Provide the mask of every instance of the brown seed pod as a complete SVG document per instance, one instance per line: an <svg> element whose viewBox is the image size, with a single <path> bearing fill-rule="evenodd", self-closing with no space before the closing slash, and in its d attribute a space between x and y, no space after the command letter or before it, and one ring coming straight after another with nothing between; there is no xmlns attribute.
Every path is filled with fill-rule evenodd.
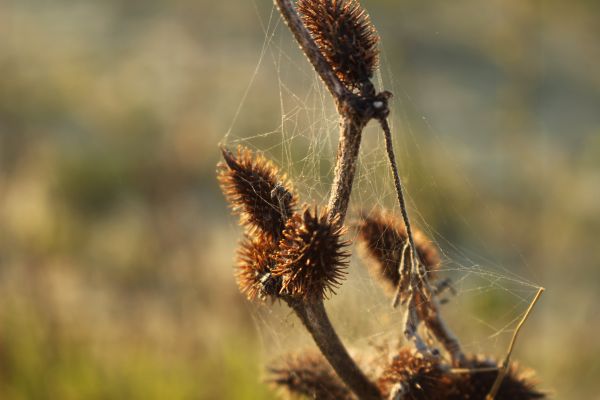
<svg viewBox="0 0 600 400"><path fill-rule="evenodd" d="M268 376L267 381L278 387L285 389L291 395L323 400L350 400L355 398L341 381L328 363L321 354L314 352L299 354L291 354L287 355L275 365L268 368Z"/></svg>
<svg viewBox="0 0 600 400"><path fill-rule="evenodd" d="M349 243L341 239L345 230L335 221L329 222L325 211L319 214L316 207L313 212L306 207L303 213L294 215L287 223L275 257L277 264L272 273L282 278L281 294L285 294L296 298L311 299L325 299L330 291L335 294L334 290L339 286L344 276L349 255L344 249Z"/></svg>
<svg viewBox="0 0 600 400"><path fill-rule="evenodd" d="M306 27L312 36L324 57L343 84L347 86L349 90L361 90L364 84L369 81L378 65L379 56L378 47L379 37L366 12L360 5L357 0L298 0L297 8Z"/></svg>
<svg viewBox="0 0 600 400"><path fill-rule="evenodd" d="M400 398L406 400L437 400L446 399L446 393L452 389L453 381L446 371L439 363L437 358L429 357L425 357L417 353L408 348L402 348L382 374L377 382L378 387L382 393L384 399L391 398Z"/></svg>
<svg viewBox="0 0 600 400"><path fill-rule="evenodd" d="M456 400L469 399L484 400L491 389L497 377L498 371L494 371L484 370L490 368L497 367L497 363L491 360L480 357L471 357L466 367L473 370L473 372L455 375L454 391L446 397L449 400ZM535 390L535 384L528 375L528 372L524 373L520 372L517 363L512 363L509 368L497 394L496 393L495 400L523 400L542 399L547 396L540 391ZM481 372L476 371L483 368Z"/></svg>
<svg viewBox="0 0 600 400"><path fill-rule="evenodd" d="M363 258L367 259L369 268L372 274L380 281L390 294L396 290L400 279L399 268L404 247L408 240L406 229L402 221L399 217L380 211L376 211L364 216L358 225L358 238ZM435 279L435 273L440 263L440 257L435 245L420 231L413 228L413 237L418 254L428 274L430 280Z"/></svg>
<svg viewBox="0 0 600 400"><path fill-rule="evenodd" d="M281 288L281 279L274 276L271 273L274 263L272 255L276 247L271 241L262 235L252 238L246 235L242 241L238 253L238 262L236 270L236 280L240 291L251 301L258 299L265 300L269 298L275 299Z"/></svg>
<svg viewBox="0 0 600 400"><path fill-rule="evenodd" d="M271 162L261 155L253 154L249 149L239 146L235 155L224 147L222 151L225 162L218 165L218 177L222 190L230 204L234 213L240 215L242 225L251 230L258 229L275 241L278 240L285 226L286 220L293 214L296 198L289 183L284 176L279 176L277 168Z"/></svg>

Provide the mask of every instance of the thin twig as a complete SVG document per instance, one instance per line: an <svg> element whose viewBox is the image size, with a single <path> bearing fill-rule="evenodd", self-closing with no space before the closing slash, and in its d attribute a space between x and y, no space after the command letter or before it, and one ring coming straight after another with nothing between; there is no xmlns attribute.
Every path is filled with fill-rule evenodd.
<svg viewBox="0 0 600 400"><path fill-rule="evenodd" d="M406 230L412 253L411 263L421 263L419 255L417 252L413 237L412 231L405 200L403 186L399 176L397 165L393 148L392 136L387 117L379 120L381 126L384 132L387 153L394 179L394 183L402 217Z"/></svg>
<svg viewBox="0 0 600 400"><path fill-rule="evenodd" d="M439 310L439 305L438 301L434 296L430 296L427 302L422 303L421 317L427 328L444 348L451 358L453 366L458 367L465 364L466 359L462 350L458 339L449 328L441 316Z"/></svg>
<svg viewBox="0 0 600 400"><path fill-rule="evenodd" d="M412 258L412 253L410 249L410 244L407 242L405 242L402 249L399 270L399 280L394 298L393 297L392 307L396 308L401 300L404 304L405 298L405 294L409 286L410 268L408 260Z"/></svg>
<svg viewBox="0 0 600 400"><path fill-rule="evenodd" d="M494 400L495 397L503 381L507 371L512 353L519 333L521 329L529 317L535 305L538 301L545 289L541 286L530 304L525 314L517 326L513 334L511 341L509 345L507 354L505 358L499 368L499 372L495 381L488 395L486 396L486 400Z"/></svg>
<svg viewBox="0 0 600 400"><path fill-rule="evenodd" d="M405 200L403 186L399 176L397 165L393 148L392 135L387 118L382 118L379 121L384 133L387 155L393 175L397 198L398 200L403 221L405 226L411 253L409 274L414 279L418 274L419 264L421 264L420 256L417 252L413 236ZM394 308L398 305L400 296L402 296L401 279L395 296L392 302ZM399 272L401 277L405 266L401 263Z"/></svg>
<svg viewBox="0 0 600 400"><path fill-rule="evenodd" d="M338 147L333 181L330 195L328 203L328 217L330 221L334 220L339 215L340 224L345 218L351 193L356 169L357 159L361 141L362 131L366 123L365 121L346 117L343 117Z"/></svg>
<svg viewBox="0 0 600 400"><path fill-rule="evenodd" d="M448 372L455 374L471 374L476 373L491 372L495 372L499 370L499 367L484 367L480 368L451 368Z"/></svg>
<svg viewBox="0 0 600 400"><path fill-rule="evenodd" d="M393 308L398 305L400 297L404 294L403 277L408 269L410 276L410 301L408 302L405 320L404 333L407 338L415 343L421 352L429 353L429 349L423 347L422 340L418 334L417 329L420 318L430 331L450 355L454 366L459 366L464 362L465 358L460 346L458 339L449 329L441 317L439 311L439 304L432 294L427 277L422 268L423 264L416 249L404 196L403 186L400 179L393 149L392 136L387 118L380 118L379 122L384 132L387 153L393 175L396 192L411 251L410 264L411 268L407 269L403 264L399 265L401 278L399 282L397 291L392 303ZM419 313L415 309L419 307Z"/></svg>

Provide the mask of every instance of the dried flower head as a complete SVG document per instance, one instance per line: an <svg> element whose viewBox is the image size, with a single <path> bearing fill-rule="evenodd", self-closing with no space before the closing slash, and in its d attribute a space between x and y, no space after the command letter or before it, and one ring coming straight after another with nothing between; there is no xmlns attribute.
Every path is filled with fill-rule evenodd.
<svg viewBox="0 0 600 400"><path fill-rule="evenodd" d="M407 348L402 348L397 355L393 358L392 362L380 377L377 383L384 398L400 398L406 400L428 400L445 399L445 396L452 387L452 379L440 364L439 359L431 357L426 357Z"/></svg>
<svg viewBox="0 0 600 400"><path fill-rule="evenodd" d="M370 270L383 284L390 292L394 291L398 285L400 278L399 268L403 251L408 240L406 229L401 219L391 214L375 211L369 215L365 215L358 225L358 240L361 245L361 254L370 261L368 265ZM434 274L440 263L439 253L431 241L420 230L413 230L413 237L418 254L428 274L430 279L435 278Z"/></svg>
<svg viewBox="0 0 600 400"><path fill-rule="evenodd" d="M319 213L316 207L313 212L306 207L303 213L294 215L287 223L275 257L277 262L273 275L282 277L282 293L293 297L307 299L321 299L327 297L328 292L334 293L335 288L339 286L344 275L349 254L343 249L349 244L341 239L345 230L335 221L329 222L325 211Z"/></svg>
<svg viewBox="0 0 600 400"><path fill-rule="evenodd" d="M492 360L486 359L479 357L471 357L466 367L474 371L467 374L456 374L455 379L453 394L447 397L448 400L471 399L485 399L496 379L498 371L491 370L485 370L499 365ZM546 398L545 394L535 390L535 382L532 382L528 372L524 373L519 372L518 367L516 363L512 363L508 369L507 373L494 400L529 400ZM476 371L479 369L483 371Z"/></svg>
<svg viewBox="0 0 600 400"><path fill-rule="evenodd" d="M329 400L350 400L355 398L341 381L328 363L321 354L314 352L287 355L276 365L268 369L269 374L268 381L279 387L283 388L291 394L298 396L305 396L312 399Z"/></svg>
<svg viewBox="0 0 600 400"><path fill-rule="evenodd" d="M274 264L272 256L276 247L272 242L263 235L259 235L253 238L246 235L242 241L238 253L238 262L236 270L236 281L241 292L251 301L258 299L264 300L267 298L276 298L277 295L281 288L281 279L270 274Z"/></svg>
<svg viewBox="0 0 600 400"><path fill-rule="evenodd" d="M235 214L239 214L241 218L241 224L250 230L257 229L273 239L278 240L285 226L285 222L293 214L296 199L289 184L284 176L279 176L277 168L268 160L259 154L253 154L249 149L239 146L236 155L222 147L222 151L225 162L218 165L218 177L221 187Z"/></svg>
<svg viewBox="0 0 600 400"><path fill-rule="evenodd" d="M379 55L378 48L379 37L366 12L360 5L357 0L298 0L297 8L305 25L312 36L324 57L339 78L350 90L361 89L364 83L369 81L377 67Z"/></svg>

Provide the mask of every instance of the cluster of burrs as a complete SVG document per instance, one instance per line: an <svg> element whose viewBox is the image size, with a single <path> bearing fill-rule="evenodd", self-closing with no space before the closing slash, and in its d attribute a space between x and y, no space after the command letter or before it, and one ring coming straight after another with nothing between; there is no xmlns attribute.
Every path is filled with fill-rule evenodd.
<svg viewBox="0 0 600 400"><path fill-rule="evenodd" d="M291 307L315 341L321 353L307 351L286 356L269 368L269 381L291 395L319 399L414 400L418 399L525 400L544 398L544 394L535 390L533 382L509 360L515 336L507 357L500 363L483 357L464 355L457 339L444 324L439 311L441 291L448 287L447 281L438 279L440 260L438 250L423 233L411 228L393 150L391 132L387 121L389 92L377 92L371 80L378 65L378 35L366 12L356 0L274 0L298 43L335 99L341 119L340 140L328 208L298 207L298 199L289 180L264 156L239 146L236 153L222 148L224 162L218 166L218 177L223 191L245 232L240 245L236 274L239 290L250 300L283 300ZM349 202L363 128L372 119L378 120L385 134L386 147L402 218L378 209L363 215L357 225L357 237L371 273L393 299L393 306L401 304L406 307L402 336L409 344L394 346L384 354L375 349L365 352L356 362L349 354L334 330L323 305L323 300L335 293L346 273L349 255L343 222Z"/></svg>
<svg viewBox="0 0 600 400"><path fill-rule="evenodd" d="M344 249L349 244L341 238L345 229L335 220L329 221L324 210L319 212L317 208L305 206L297 210L297 197L285 176L279 174L277 167L264 157L242 147L238 147L236 155L223 147L222 151L225 162L218 166L218 178L223 191L233 210L240 218L240 225L246 229L240 246L236 276L239 289L249 300L262 299L323 299L335 290L344 276L348 254Z"/></svg>
<svg viewBox="0 0 600 400"><path fill-rule="evenodd" d="M403 400L458 400L462 399L485 400L498 375L497 361L481 356L467 356L459 369L455 368L437 356L424 354L405 345L383 353L374 348L371 352L377 356L364 355L361 367L376 384L383 399ZM405 228L399 219L390 214L376 210L362 217L357 226L360 252L372 276L390 296L394 296L403 277L398 268L407 252L408 239ZM269 368L269 381L291 394L326 400L341 399L356 399L320 354L313 351L288 354ZM501 400L527 400L545 398L544 394L535 389L531 371L519 371L517 363L511 363L494 399ZM415 230L415 244L431 282L436 282L440 260L438 251L432 242L420 231Z"/></svg>
<svg viewBox="0 0 600 400"><path fill-rule="evenodd" d="M286 176L279 174L277 167L263 156L239 146L235 154L223 148L224 162L219 165L218 178L224 193L245 231L239 250L236 273L239 289L249 300L322 298L333 293L343 277L348 253L343 249L350 244L342 238L344 230L339 224L328 222L325 214L304 206L301 211L297 209L297 198ZM479 357L468 357L460 369L454 368L439 357L425 354L404 346L384 356L362 358L371 360L362 366L379 390L383 399L485 399L498 373L497 362ZM361 253L371 274L387 293L392 297L405 278L401 267L407 252L408 236L401 220L391 214L376 210L362 216L356 226ZM292 394L321 399L355 399L354 394L348 389L321 355L312 351L287 355L270 367L268 380ZM512 364L495 398L523 400L543 398L543 394L534 390L533 383ZM414 238L418 253L431 280L436 282L441 258L434 244L420 231L416 230Z"/></svg>

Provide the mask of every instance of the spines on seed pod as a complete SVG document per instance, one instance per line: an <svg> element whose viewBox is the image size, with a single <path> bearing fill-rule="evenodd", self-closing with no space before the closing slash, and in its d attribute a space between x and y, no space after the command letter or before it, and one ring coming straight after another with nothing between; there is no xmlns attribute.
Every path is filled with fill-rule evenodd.
<svg viewBox="0 0 600 400"><path fill-rule="evenodd" d="M306 208L303 212L295 215L289 220L283 233L276 256L277 265L273 271L273 275L281 277L282 281L281 293L295 298L310 299L325 299L329 293L333 293L340 284L344 276L349 255L345 249L349 244L341 238L345 230L339 225L338 221L328 221L326 211L319 213L317 209Z"/></svg>
<svg viewBox="0 0 600 400"><path fill-rule="evenodd" d="M423 400L437 400L446 399L446 393L452 390L452 380L445 370L440 364L440 359L433 357L427 357L408 348L402 348L382 374L377 383L384 399Z"/></svg>
<svg viewBox="0 0 600 400"><path fill-rule="evenodd" d="M406 260L410 248L406 247L408 240L406 229L401 219L391 214L380 211L375 211L367 215L364 215L358 225L358 240L361 246L361 254L369 261L368 265L371 272L383 285L390 293L394 292L399 284L400 276L399 268L404 254ZM437 249L431 241L420 231L413 228L413 236L418 254L430 279L435 278L435 273L440 263L440 257Z"/></svg>
<svg viewBox="0 0 600 400"><path fill-rule="evenodd" d="M379 37L366 12L361 6L357 0L298 0L297 8L305 25L312 36L324 57L338 77L348 89L361 91L372 76L378 65L379 55L378 47Z"/></svg>
<svg viewBox="0 0 600 400"><path fill-rule="evenodd" d="M305 353L298 354L291 354L287 355L274 365L268 369L268 381L278 387L283 389L296 398L296 396L305 396L312 399L329 400L351 400L355 398L347 388L341 381L328 363L321 354L314 352Z"/></svg>
<svg viewBox="0 0 600 400"><path fill-rule="evenodd" d="M263 235L259 235L255 237L249 237L247 234L242 241L238 253L238 262L236 270L236 280L240 291L251 301L258 299L263 300L269 298L276 299L281 288L281 279L276 277L271 274L274 264L272 257L274 251L276 247L270 240Z"/></svg>
<svg viewBox="0 0 600 400"><path fill-rule="evenodd" d="M251 230L258 230L275 241L279 239L288 218L293 214L296 198L285 176L279 176L278 170L274 164L261 155L252 153L249 149L239 146L236 155L225 148L221 148L225 162L218 165L218 177L222 190L230 204L234 213L240 215L242 225Z"/></svg>

